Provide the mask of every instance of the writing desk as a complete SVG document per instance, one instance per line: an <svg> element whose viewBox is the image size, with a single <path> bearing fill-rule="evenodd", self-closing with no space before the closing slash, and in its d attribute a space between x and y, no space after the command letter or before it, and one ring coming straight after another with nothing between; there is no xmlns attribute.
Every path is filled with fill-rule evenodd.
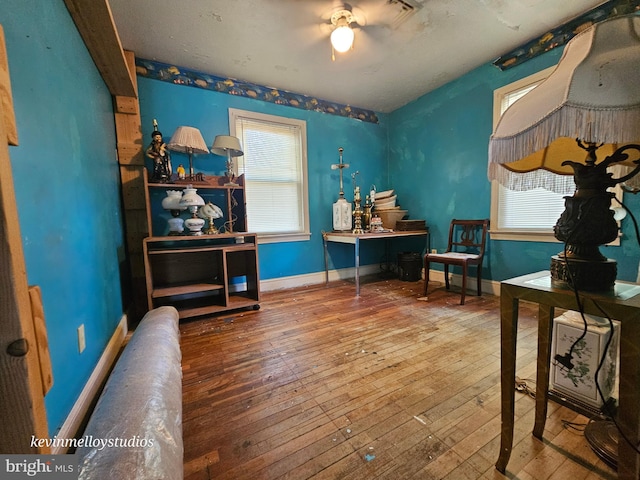
<svg viewBox="0 0 640 480"><path fill-rule="evenodd" d="M502 419L500 452L496 465L497 470L504 473L511 454L514 428L516 345L519 300L539 303L538 330L538 342L534 436L542 440L547 412L547 399L549 380L552 329L555 307L570 310L580 310L573 289L552 287L549 270L511 279L501 282L500 297L501 337L501 379ZM640 435L640 285L617 281L612 293L593 293L581 292L580 297L585 313L602 317L606 316L620 322L620 355L618 423L629 440L638 445ZM618 479L640 479L640 457L621 436L618 442Z"/></svg>
<svg viewBox="0 0 640 480"><path fill-rule="evenodd" d="M329 280L328 273L328 257L327 246L328 242L350 244L354 245L354 253L356 296L360 295L359 267L360 261L360 242L363 241L384 239L388 241L394 239L410 237L419 237L423 236L427 238L427 252L429 248L429 230L421 230L419 231L401 231L374 233L355 234L347 232L323 232L324 257L325 265L325 281L327 284Z"/></svg>

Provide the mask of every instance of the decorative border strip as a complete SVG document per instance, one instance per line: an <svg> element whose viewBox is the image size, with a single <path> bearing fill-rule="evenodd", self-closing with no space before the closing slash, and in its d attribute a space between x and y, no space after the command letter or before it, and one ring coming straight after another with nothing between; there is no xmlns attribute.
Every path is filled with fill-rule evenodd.
<svg viewBox="0 0 640 480"><path fill-rule="evenodd" d="M136 72L140 76L172 83L225 93L259 100L280 105L346 117L372 123L378 123L378 118L375 112L346 105L326 101L312 97L229 78L220 77L172 65L145 59L135 58Z"/></svg>
<svg viewBox="0 0 640 480"><path fill-rule="evenodd" d="M541 54L560 46L564 45L578 33L603 20L640 11L640 0L611 0L562 25L502 56L495 60L492 64L501 70L505 70L521 64Z"/></svg>

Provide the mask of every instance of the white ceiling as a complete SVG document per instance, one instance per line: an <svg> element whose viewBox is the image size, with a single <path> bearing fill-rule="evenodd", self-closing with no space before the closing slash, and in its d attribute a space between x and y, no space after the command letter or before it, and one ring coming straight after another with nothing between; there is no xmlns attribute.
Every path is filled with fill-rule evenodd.
<svg viewBox="0 0 640 480"><path fill-rule="evenodd" d="M399 0L355 0L347 4L363 27L357 28L354 49L331 60L330 16L345 3L326 0L110 0L113 17L124 49L133 51L137 57L166 63L222 77L227 77L380 112L390 112L481 65L485 64L602 3L602 0L401 0L417 7L413 15L403 18ZM404 19L399 25L392 25L397 18Z"/></svg>

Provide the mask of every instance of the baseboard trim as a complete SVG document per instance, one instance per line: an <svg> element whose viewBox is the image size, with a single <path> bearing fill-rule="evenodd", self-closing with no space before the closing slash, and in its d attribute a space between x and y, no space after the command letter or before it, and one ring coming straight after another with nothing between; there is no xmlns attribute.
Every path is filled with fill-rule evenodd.
<svg viewBox="0 0 640 480"><path fill-rule="evenodd" d="M315 285L325 283L326 279L324 271L313 273L272 279L262 280L260 282L261 291L269 291L311 285ZM328 271L328 277L329 281L341 280L355 278L355 267L341 269ZM359 268L361 276L378 273L380 267L376 264L374 265L366 265Z"/></svg>
<svg viewBox="0 0 640 480"><path fill-rule="evenodd" d="M320 284L325 282L325 272L316 272L313 273L273 279L261 280L260 285L261 291L269 291L303 286ZM329 281L350 279L355 277L355 267L329 271ZM500 282L489 280L482 280L482 284L483 292L498 296L500 291ZM379 265L367 265L360 268L360 276L379 273ZM444 272L437 270L430 270L430 281L445 283ZM461 287L461 275L457 274L449 274L450 283L455 286ZM472 281L468 281L468 286L471 291L475 291L475 276Z"/></svg>
<svg viewBox="0 0 640 480"><path fill-rule="evenodd" d="M127 322L127 316L124 314L121 320L109 341L97 364L70 412L60 429L55 436L61 439L70 439L75 438L83 424L88 413L115 361L123 344L128 331ZM54 446L52 449L52 454L64 454L68 450L62 446Z"/></svg>
<svg viewBox="0 0 640 480"><path fill-rule="evenodd" d="M495 296L499 296L500 292L500 282L491 280L482 280L482 291L485 293L489 293ZM444 271L430 270L430 283L434 281L438 282L445 283ZM461 288L462 280L462 276L458 274L449 274L450 284ZM475 277L468 277L467 282L467 287L469 291L476 291L476 282Z"/></svg>

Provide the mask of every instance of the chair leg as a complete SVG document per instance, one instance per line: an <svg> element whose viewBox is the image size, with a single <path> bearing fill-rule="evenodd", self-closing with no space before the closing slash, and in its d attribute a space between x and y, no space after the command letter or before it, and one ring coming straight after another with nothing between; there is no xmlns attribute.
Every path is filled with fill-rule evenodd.
<svg viewBox="0 0 640 480"><path fill-rule="evenodd" d="M462 285L461 300L460 305L464 305L465 301L466 288L467 282L467 277L468 269L466 264L463 264L462 269Z"/></svg>
<svg viewBox="0 0 640 480"><path fill-rule="evenodd" d="M425 259L424 264L425 277L424 284L424 296L426 296L429 282L429 277L430 263L429 261Z"/></svg>
<svg viewBox="0 0 640 480"><path fill-rule="evenodd" d="M482 295L481 273L481 266L480 264L477 268L477 295L480 296Z"/></svg>
<svg viewBox="0 0 640 480"><path fill-rule="evenodd" d="M449 278L449 266L448 264L444 264L444 273L446 290L448 290L450 289Z"/></svg>

